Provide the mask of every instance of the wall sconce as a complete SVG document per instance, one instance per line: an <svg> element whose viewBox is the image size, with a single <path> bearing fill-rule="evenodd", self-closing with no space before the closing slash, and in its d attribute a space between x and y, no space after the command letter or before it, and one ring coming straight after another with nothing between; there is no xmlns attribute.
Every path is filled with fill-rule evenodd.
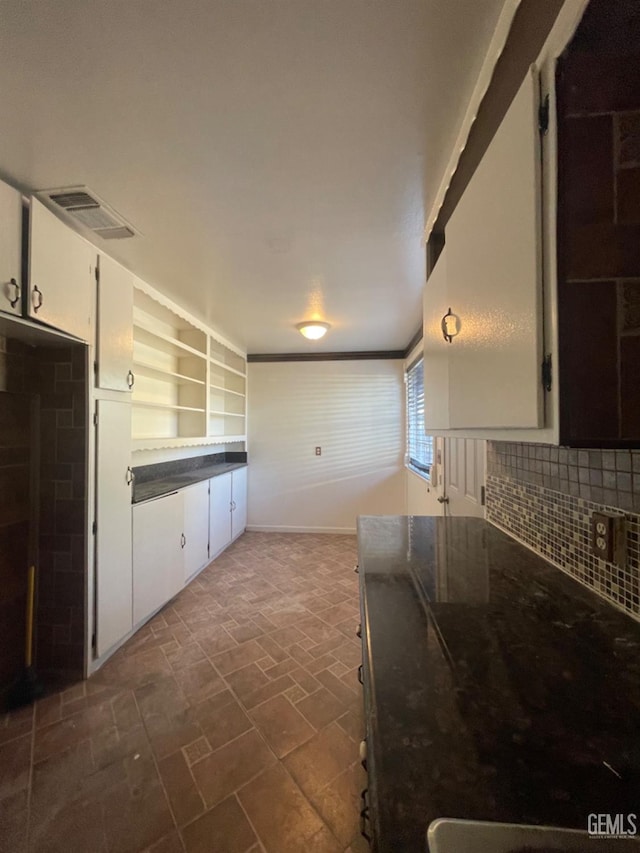
<svg viewBox="0 0 640 853"><path fill-rule="evenodd" d="M317 340L323 337L330 327L329 323L317 321L306 321L295 325L302 335L311 340Z"/></svg>
<svg viewBox="0 0 640 853"><path fill-rule="evenodd" d="M445 341L451 343L454 337L459 334L461 327L461 322L459 316L453 313L449 307L447 314L444 315L441 322L441 328Z"/></svg>

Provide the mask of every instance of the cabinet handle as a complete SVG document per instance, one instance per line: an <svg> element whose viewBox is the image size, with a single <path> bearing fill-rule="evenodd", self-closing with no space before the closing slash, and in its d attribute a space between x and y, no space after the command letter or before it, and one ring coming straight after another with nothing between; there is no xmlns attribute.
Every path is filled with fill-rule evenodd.
<svg viewBox="0 0 640 853"><path fill-rule="evenodd" d="M236 507L236 505L235 501L231 501L230 505L231 509L231 512L235 511Z"/></svg>
<svg viewBox="0 0 640 853"><path fill-rule="evenodd" d="M186 538L184 533L182 533L181 536L181 547L183 550L186 544Z"/></svg>
<svg viewBox="0 0 640 853"><path fill-rule="evenodd" d="M135 480L135 474L130 466L127 468L126 481L128 485L131 485Z"/></svg>
<svg viewBox="0 0 640 853"><path fill-rule="evenodd" d="M11 286L15 288L15 297L9 300L11 307L15 307L18 303L21 295L21 289L15 278L11 278L9 284Z"/></svg>
<svg viewBox="0 0 640 853"><path fill-rule="evenodd" d="M134 385L135 380L135 376L131 370L129 370L127 376L127 384L130 390L131 389L132 389Z"/></svg>
<svg viewBox="0 0 640 853"><path fill-rule="evenodd" d="M354 572L357 573L359 573L359 565L357 564L354 568Z"/></svg>
<svg viewBox="0 0 640 853"><path fill-rule="evenodd" d="M35 313L42 307L43 303L43 294L35 284L32 293L32 302ZM37 301L35 300L37 296Z"/></svg>
<svg viewBox="0 0 640 853"><path fill-rule="evenodd" d="M358 680L361 685L364 685L363 674L363 666L361 663L358 668L357 674Z"/></svg>
<svg viewBox="0 0 640 853"><path fill-rule="evenodd" d="M449 502L449 497L445 497L441 496L437 498L437 502L441 504L448 504Z"/></svg>
<svg viewBox="0 0 640 853"><path fill-rule="evenodd" d="M367 831L367 826L369 819L369 806L367 801L368 789L364 789L361 793L361 798L363 806L360 812L360 828L361 834L370 844L372 840L371 836Z"/></svg>
<svg viewBox="0 0 640 853"><path fill-rule="evenodd" d="M358 638L362 638L362 626L360 622L356 631L356 635Z"/></svg>
<svg viewBox="0 0 640 853"><path fill-rule="evenodd" d="M367 761L367 744L366 737L360 742L359 751L360 763L364 770L368 772Z"/></svg>

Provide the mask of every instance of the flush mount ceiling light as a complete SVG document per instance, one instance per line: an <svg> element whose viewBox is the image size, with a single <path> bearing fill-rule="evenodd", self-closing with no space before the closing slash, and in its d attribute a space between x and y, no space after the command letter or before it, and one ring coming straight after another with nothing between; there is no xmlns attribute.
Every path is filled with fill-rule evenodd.
<svg viewBox="0 0 640 853"><path fill-rule="evenodd" d="M330 327L329 323L317 321L306 321L296 325L296 327L302 335L311 340L317 340L323 337Z"/></svg>

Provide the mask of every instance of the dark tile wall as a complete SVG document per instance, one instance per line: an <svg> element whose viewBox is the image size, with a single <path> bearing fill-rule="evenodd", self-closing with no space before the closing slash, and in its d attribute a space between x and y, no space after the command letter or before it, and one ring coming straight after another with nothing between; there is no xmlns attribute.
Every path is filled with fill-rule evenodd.
<svg viewBox="0 0 640 853"><path fill-rule="evenodd" d="M18 341L0 338L0 389L39 396L39 514L37 535L38 549L38 596L35 657L38 670L80 674L83 666L85 621L86 535L85 517L87 500L86 431L87 383L86 348L82 345L61 348L29 347ZM25 528L20 538L28 534Z"/></svg>
<svg viewBox="0 0 640 853"><path fill-rule="evenodd" d="M522 540L544 557L635 617L640 617L640 450L588 450L552 447L537 444L488 442L486 498L487 518ZM593 512L603 510L625 515L627 520L627 559L624 567L608 563L592 555L590 547L590 523Z"/></svg>
<svg viewBox="0 0 640 853"><path fill-rule="evenodd" d="M621 444L640 440L640 317L637 307L640 302L640 4L635 0L591 0L574 38L558 66L558 257L561 407L561 441L568 445Z"/></svg>
<svg viewBox="0 0 640 853"><path fill-rule="evenodd" d="M81 672L83 664L84 647L85 571L87 487L86 454L86 350L84 345L70 348L38 350L41 409L40 546L40 567L37 652L39 668Z"/></svg>

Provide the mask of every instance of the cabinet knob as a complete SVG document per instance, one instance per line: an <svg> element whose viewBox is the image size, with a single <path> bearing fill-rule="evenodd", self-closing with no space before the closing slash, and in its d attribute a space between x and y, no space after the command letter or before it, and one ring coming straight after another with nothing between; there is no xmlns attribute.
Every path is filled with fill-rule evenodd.
<svg viewBox="0 0 640 853"><path fill-rule="evenodd" d="M135 381L135 376L131 370L129 370L127 376L127 384L130 390L131 389L132 389L134 385Z"/></svg>
<svg viewBox="0 0 640 853"><path fill-rule="evenodd" d="M32 292L32 302L35 313L42 307L43 303L43 294L35 284Z"/></svg>
<svg viewBox="0 0 640 853"><path fill-rule="evenodd" d="M437 498L437 502L441 504L447 504L449 503L449 499L450 498L441 496Z"/></svg>
<svg viewBox="0 0 640 853"><path fill-rule="evenodd" d="M9 300L11 307L16 307L20 299L21 293L21 289L15 278L11 278L9 283L9 287L14 289L14 298Z"/></svg>

